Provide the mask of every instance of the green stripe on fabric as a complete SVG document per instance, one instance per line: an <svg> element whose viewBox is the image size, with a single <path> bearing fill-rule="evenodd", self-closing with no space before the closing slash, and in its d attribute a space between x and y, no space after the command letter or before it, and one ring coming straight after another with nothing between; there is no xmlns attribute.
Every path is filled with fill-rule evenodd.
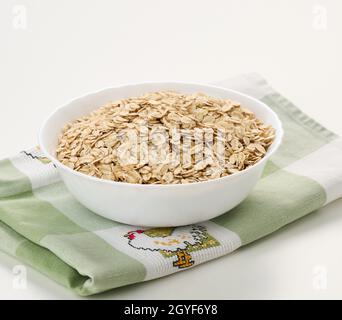
<svg viewBox="0 0 342 320"><path fill-rule="evenodd" d="M265 177L271 174L280 169L279 167L275 165L273 161L269 160L266 164L262 174L262 177Z"/></svg>
<svg viewBox="0 0 342 320"><path fill-rule="evenodd" d="M70 288L76 291L80 290L86 282L90 280L89 277L81 275L74 269L57 257L57 256L47 249L40 246L30 241L26 240L26 241L20 244L17 249L15 255L23 262L28 264L32 266L36 269L62 285L68 288Z"/></svg>
<svg viewBox="0 0 342 320"><path fill-rule="evenodd" d="M10 160L5 159L0 161L0 198L6 197L31 190L31 184L28 178L18 170L14 167Z"/></svg>
<svg viewBox="0 0 342 320"><path fill-rule="evenodd" d="M106 229L114 227L120 225L120 224L116 222L102 217L94 213L86 208L77 201L71 194L67 189L63 182L58 182L53 184L44 186L44 187L34 191L35 196L42 200L48 201L52 206L56 208L60 211L71 220L83 228L90 231L94 231Z"/></svg>
<svg viewBox="0 0 342 320"><path fill-rule="evenodd" d="M329 142L337 138L337 135L333 133L319 124L314 120L305 114L289 101L277 93L276 93L265 96L261 100L275 111L282 122L284 131L284 136L282 144L275 154L271 159L276 166L283 168L297 160L315 151Z"/></svg>
<svg viewBox="0 0 342 320"><path fill-rule="evenodd" d="M11 255L15 255L15 253L18 247L22 242L26 241L26 239L4 224L0 221L0 250L7 253Z"/></svg>
<svg viewBox="0 0 342 320"><path fill-rule="evenodd" d="M0 220L27 238L38 244L43 237L49 234L68 234L84 232L85 230L80 227L62 214L46 201L42 201L36 198L31 191L17 195L0 199Z"/></svg>
<svg viewBox="0 0 342 320"><path fill-rule="evenodd" d="M75 270L58 258L50 251L40 246L35 244L23 237L12 229L0 222L0 250L18 258L19 260L32 266L36 269L64 286L77 290L78 287L82 287L83 285L89 278L85 276L82 276Z"/></svg>
<svg viewBox="0 0 342 320"><path fill-rule="evenodd" d="M44 238L41 243L54 252L63 252L63 260L69 264L74 266L80 274L87 274L92 280L87 282L82 287L77 290L80 295L88 295L126 285L143 281L146 275L146 270L144 266L136 260L117 250L114 250L112 246L105 242L100 249L97 244L97 236L92 233L80 233L82 234L64 235L51 235Z"/></svg>
<svg viewBox="0 0 342 320"><path fill-rule="evenodd" d="M326 200L326 194L323 188L316 182L306 177L296 175L282 170L280 170L260 180L249 196L239 205L227 213L212 220L214 222L236 233L240 236L243 245L247 244L271 233L277 230L283 226L313 211L322 207Z"/></svg>

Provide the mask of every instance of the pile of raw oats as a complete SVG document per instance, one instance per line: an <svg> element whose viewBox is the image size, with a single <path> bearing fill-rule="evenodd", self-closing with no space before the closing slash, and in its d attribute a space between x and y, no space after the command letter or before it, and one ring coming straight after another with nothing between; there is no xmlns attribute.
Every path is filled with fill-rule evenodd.
<svg viewBox="0 0 342 320"><path fill-rule="evenodd" d="M77 171L100 178L131 183L148 184L175 184L197 182L226 176L243 170L256 163L264 156L275 137L275 129L255 117L254 113L234 101L210 97L200 93L190 95L169 91L159 91L110 103L101 107L90 114L67 124L60 135L56 152L59 161Z"/></svg>

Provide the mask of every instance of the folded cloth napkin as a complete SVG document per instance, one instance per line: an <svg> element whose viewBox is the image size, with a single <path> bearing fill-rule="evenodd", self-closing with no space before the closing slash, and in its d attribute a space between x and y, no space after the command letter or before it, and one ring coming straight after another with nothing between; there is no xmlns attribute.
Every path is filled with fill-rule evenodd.
<svg viewBox="0 0 342 320"><path fill-rule="evenodd" d="M0 162L0 249L41 271L51 278L81 295L90 295L114 288L160 277L188 268L229 253L238 248L262 237L342 196L342 140L303 113L289 101L269 87L261 77L254 73L218 83L220 86L232 88L244 92L261 100L271 107L279 116L283 123L285 134L282 146L267 164L263 176L247 199L231 211L210 221L177 228L142 228L120 224L103 218L85 208L73 198L59 178L55 167L36 149L26 151Z"/></svg>

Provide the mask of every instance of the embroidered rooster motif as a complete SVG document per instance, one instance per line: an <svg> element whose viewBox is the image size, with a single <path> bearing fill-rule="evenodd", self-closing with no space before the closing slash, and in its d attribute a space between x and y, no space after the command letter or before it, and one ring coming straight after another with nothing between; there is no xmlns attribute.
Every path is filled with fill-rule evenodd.
<svg viewBox="0 0 342 320"><path fill-rule="evenodd" d="M153 251L157 251L167 257L172 256L176 256L176 260L173 262L173 266L181 269L189 267L195 263L191 254L191 252L202 249L205 247L210 247L219 245L216 239L212 238L207 232L205 227L198 225L189 225L191 226L162 228L154 228L145 230L139 229L127 232L125 236L128 240L129 245L136 249ZM204 243L209 240L211 241L204 246Z"/></svg>

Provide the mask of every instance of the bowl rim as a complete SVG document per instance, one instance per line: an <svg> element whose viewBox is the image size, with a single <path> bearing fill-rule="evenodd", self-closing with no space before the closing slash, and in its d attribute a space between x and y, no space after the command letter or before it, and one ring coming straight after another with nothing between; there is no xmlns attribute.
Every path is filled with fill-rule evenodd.
<svg viewBox="0 0 342 320"><path fill-rule="evenodd" d="M278 149L282 142L284 134L282 123L277 114L264 102L249 95L236 90L219 86L196 82L172 81L145 81L141 82L133 82L107 87L94 91L89 92L76 97L69 100L65 103L57 107L43 122L38 133L38 143L41 150L48 159L57 167L59 167L75 176L95 182L118 186L136 188L182 188L197 187L201 185L212 184L220 181L237 179L239 177L248 174L248 172L261 165L269 159ZM48 151L44 144L43 134L44 130L49 122L61 109L66 108L75 101L86 98L88 96L95 95L107 90L116 89L132 86L139 86L146 84L155 85L165 84L188 85L199 86L231 92L251 100L260 105L272 115L277 123L278 127L276 130L276 137L270 146L272 146L272 150L268 149L264 157L254 164L243 170L224 177L202 181L177 184L142 184L117 181L104 179L88 175L74 170L63 164L54 156Z"/></svg>

